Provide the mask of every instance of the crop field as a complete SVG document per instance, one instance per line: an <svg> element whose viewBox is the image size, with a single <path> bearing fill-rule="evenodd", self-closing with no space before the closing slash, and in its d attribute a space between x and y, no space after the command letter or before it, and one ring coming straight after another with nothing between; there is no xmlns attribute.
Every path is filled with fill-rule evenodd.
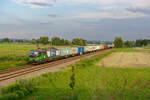
<svg viewBox="0 0 150 100"><path fill-rule="evenodd" d="M0 70L3 70L11 68L20 67L24 65L27 65L28 63L28 59L29 51L33 49L37 49L36 45L35 44L21 43L0 43ZM44 45L40 44L40 48L48 48L51 46L49 45ZM58 46L60 48L65 46ZM57 47L56 45L55 47Z"/></svg>
<svg viewBox="0 0 150 100"><path fill-rule="evenodd" d="M102 60L114 54L121 54L126 53L129 55L142 53L142 51L130 48L126 49L127 48L122 48L124 49L119 49L109 50L101 52L98 56L94 56L89 58L85 58L83 59L79 62L71 65L59 72L47 73L29 80L21 80L9 86L2 89L0 93L1 93L0 96L1 94L0 100L150 100L150 68L146 67L139 68L131 67L133 68L127 67L129 68L113 67L104 67L96 64ZM72 76L72 71L71 69L73 65L74 67L75 80L74 93L72 97L72 91L69 85L71 81L70 77Z"/></svg>
<svg viewBox="0 0 150 100"><path fill-rule="evenodd" d="M116 52L118 53L113 53L107 57L101 60L99 63L100 66L113 67L136 67L141 68L146 67L150 67L150 53L136 52L127 52L129 53L125 52Z"/></svg>

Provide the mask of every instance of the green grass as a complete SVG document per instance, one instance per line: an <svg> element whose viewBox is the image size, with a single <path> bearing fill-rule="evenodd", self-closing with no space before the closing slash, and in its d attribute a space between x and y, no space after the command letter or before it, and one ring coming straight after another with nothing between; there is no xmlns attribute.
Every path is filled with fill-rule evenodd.
<svg viewBox="0 0 150 100"><path fill-rule="evenodd" d="M36 46L31 44L17 43L0 43L0 62L1 60L0 65L0 70L9 69L9 68L13 68L25 65L27 64L29 51L32 49L35 49L36 47Z"/></svg>
<svg viewBox="0 0 150 100"><path fill-rule="evenodd" d="M83 59L79 62L75 64L73 64L75 67L75 83L74 98L72 98L71 93L71 88L69 87L71 72L71 65L67 68L66 68L59 72L48 73L32 79L32 83L35 83L36 89L36 91L32 92L28 95L23 96L21 100L73 100L71 99L78 100L150 100L150 69L146 68L122 68L124 69L118 68L108 68L97 66L96 63L103 58L107 56L113 52L136 52L136 50L132 49L127 49L123 48L121 49L116 49L102 52L97 56L92 57ZM7 90L3 95L5 95L5 93L14 93L9 90L9 89L5 88L5 92ZM7 97L15 97L19 95L17 94L15 95L11 95ZM20 98L19 97L15 99L12 100L20 100ZM9 88L11 87L15 87L13 86L9 86ZM16 91L18 90L17 88Z"/></svg>
<svg viewBox="0 0 150 100"><path fill-rule="evenodd" d="M0 70L3 70L11 68L20 67L24 65L27 65L28 63L28 59L29 51L33 49L37 49L36 46L37 45L26 43L0 43ZM43 48L48 48L51 46L47 45L44 45L40 44L40 47ZM65 46L56 46L54 47L58 47L60 48Z"/></svg>
<svg viewBox="0 0 150 100"><path fill-rule="evenodd" d="M118 49L113 49L113 52L140 52L141 51L142 53L142 50L140 50L133 48L116 48Z"/></svg>

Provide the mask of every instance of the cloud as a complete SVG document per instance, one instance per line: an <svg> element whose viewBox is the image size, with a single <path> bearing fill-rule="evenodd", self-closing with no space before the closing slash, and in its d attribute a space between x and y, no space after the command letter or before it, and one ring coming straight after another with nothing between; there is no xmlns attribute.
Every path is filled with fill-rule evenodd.
<svg viewBox="0 0 150 100"><path fill-rule="evenodd" d="M32 8L43 8L52 7L56 2L56 0L12 0L18 4L22 4L26 6L28 6Z"/></svg>
<svg viewBox="0 0 150 100"><path fill-rule="evenodd" d="M122 19L135 18L142 17L146 17L147 15L140 13L135 13L127 11L125 11L121 13L120 12L118 13L107 13L109 12L96 13L90 12L92 13L83 13L76 16L73 16L73 18L77 18L92 19Z"/></svg>
<svg viewBox="0 0 150 100"><path fill-rule="evenodd" d="M147 9L141 8L128 8L127 10L131 12L135 12L134 13L138 12L146 14L150 14L150 8L145 8Z"/></svg>
<svg viewBox="0 0 150 100"><path fill-rule="evenodd" d="M55 18L63 17L63 16L56 14L48 14L48 17Z"/></svg>
<svg viewBox="0 0 150 100"><path fill-rule="evenodd" d="M51 7L55 5L60 6L58 7L63 6L63 7L65 6L69 6L82 5L80 6L85 5L94 5L98 8L108 10L126 10L130 9L129 10L133 9L135 12L135 9L145 9L150 8L150 0L57 0L57 3L56 0L12 0L15 2L19 4L22 4L28 6L32 8L44 8Z"/></svg>
<svg viewBox="0 0 150 100"><path fill-rule="evenodd" d="M150 1L148 0L133 0L131 3L130 7L127 8L128 11L133 12L138 12L146 14L150 14Z"/></svg>
<svg viewBox="0 0 150 100"><path fill-rule="evenodd" d="M53 4L45 3L35 2L31 2L30 4L42 7L49 7L53 6Z"/></svg>

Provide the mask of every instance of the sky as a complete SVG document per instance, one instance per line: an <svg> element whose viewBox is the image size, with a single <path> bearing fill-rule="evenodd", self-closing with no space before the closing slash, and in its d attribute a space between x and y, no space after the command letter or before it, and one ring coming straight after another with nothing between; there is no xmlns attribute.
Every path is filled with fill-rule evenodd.
<svg viewBox="0 0 150 100"><path fill-rule="evenodd" d="M10 38L27 39L38 38L41 36L47 36L51 37L56 36L67 39L71 39L77 37L83 38L89 40L113 40L117 36L121 36L125 40L134 40L140 38L146 39L150 38L150 0L0 0L0 38L8 37Z"/></svg>

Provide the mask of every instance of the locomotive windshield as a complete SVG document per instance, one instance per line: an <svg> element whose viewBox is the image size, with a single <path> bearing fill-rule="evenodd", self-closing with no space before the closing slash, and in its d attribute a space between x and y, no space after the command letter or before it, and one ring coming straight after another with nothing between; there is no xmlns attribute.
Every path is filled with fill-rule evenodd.
<svg viewBox="0 0 150 100"><path fill-rule="evenodd" d="M36 50L31 50L29 55L32 56L37 56L41 55L41 54L46 52L46 49L38 49Z"/></svg>
<svg viewBox="0 0 150 100"><path fill-rule="evenodd" d="M32 56L36 56L40 53L36 50L31 50L29 55Z"/></svg>

